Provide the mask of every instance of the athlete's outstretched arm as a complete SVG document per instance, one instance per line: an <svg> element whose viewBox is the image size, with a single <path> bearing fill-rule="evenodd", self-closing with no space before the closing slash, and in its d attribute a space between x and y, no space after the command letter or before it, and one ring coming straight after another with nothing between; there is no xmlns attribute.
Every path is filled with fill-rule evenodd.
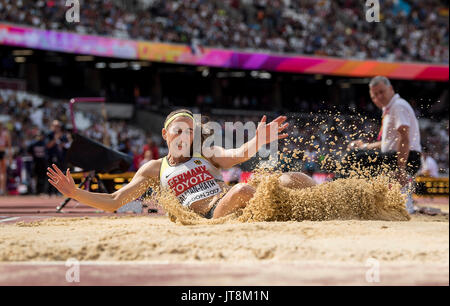
<svg viewBox="0 0 450 306"><path fill-rule="evenodd" d="M221 168L228 169L236 165L246 162L256 155L260 148L274 141L276 141L289 137L286 133L280 134L290 125L284 121L288 118L282 115L267 125L266 121L268 117L264 116L258 126L255 137L240 147L235 149L229 149L229 150L219 147L215 147L211 148L212 152L210 160ZM271 130L275 131L271 134Z"/></svg>
<svg viewBox="0 0 450 306"><path fill-rule="evenodd" d="M149 162L139 169L129 184L112 194L93 193L77 188L68 168L65 175L57 166L53 164L53 168L48 168L47 174L49 178L49 183L51 184L66 197L74 199L81 203L85 204L89 206L109 212L114 212L119 208L141 196L149 187L149 181L158 177L160 168L161 160L154 160Z"/></svg>

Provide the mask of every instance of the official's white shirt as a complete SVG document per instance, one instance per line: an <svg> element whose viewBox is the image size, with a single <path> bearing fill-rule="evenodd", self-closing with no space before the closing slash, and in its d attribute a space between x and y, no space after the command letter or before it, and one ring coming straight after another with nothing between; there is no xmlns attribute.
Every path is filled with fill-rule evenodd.
<svg viewBox="0 0 450 306"><path fill-rule="evenodd" d="M398 152L399 150L400 136L397 130L402 126L409 126L409 136L410 150L413 151L422 152L420 135L419 124L413 109L409 103L396 94L385 108L383 108L384 117L383 122L383 128L381 150L383 152Z"/></svg>

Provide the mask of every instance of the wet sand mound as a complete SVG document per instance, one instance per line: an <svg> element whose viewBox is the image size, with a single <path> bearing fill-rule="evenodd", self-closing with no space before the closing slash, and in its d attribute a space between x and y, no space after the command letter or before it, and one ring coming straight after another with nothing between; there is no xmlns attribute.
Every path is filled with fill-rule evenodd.
<svg viewBox="0 0 450 306"><path fill-rule="evenodd" d="M250 201L245 209L237 213L218 220L206 220L200 216L180 206L176 198L172 195L167 193L162 196L159 202L170 215L172 220L184 225L232 223L253 222L317 221L342 220L373 220L396 221L409 221L410 217L405 209L405 199L401 192L399 185L393 183L386 177L379 177L371 179L355 178L341 179L311 188L299 190L288 189L279 185L278 179L281 174L273 174L269 175L258 175L251 183L256 189L256 194Z"/></svg>
<svg viewBox="0 0 450 306"><path fill-rule="evenodd" d="M190 262L259 262L263 261L278 262L316 261L327 262L358 263L364 265L368 258L374 258L383 262L421 264L439 264L448 265L449 253L449 234L448 219L421 216L420 218L414 216L410 222L374 221L350 221L258 222L230 224L183 226L172 223L165 217L113 217L91 218L57 218L31 223L22 223L10 225L0 225L0 261L64 261L70 258L86 261L123 261Z"/></svg>
<svg viewBox="0 0 450 306"><path fill-rule="evenodd" d="M371 180L354 178L338 180L307 189L299 190L293 190L279 186L277 174L262 178L257 187L257 191L255 196L244 211L239 220L244 222L253 221L296 221L361 220L409 221L410 217L405 209L405 200L400 191L400 186L392 185L387 178L379 177Z"/></svg>

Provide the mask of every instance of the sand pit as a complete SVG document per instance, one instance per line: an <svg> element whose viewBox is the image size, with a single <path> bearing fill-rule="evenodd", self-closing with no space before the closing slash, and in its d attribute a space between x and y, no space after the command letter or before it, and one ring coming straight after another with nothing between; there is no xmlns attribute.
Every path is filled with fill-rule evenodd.
<svg viewBox="0 0 450 306"><path fill-rule="evenodd" d="M449 249L449 232L448 215L432 216L417 215L409 217L404 208L404 200L397 186L388 184L383 180L340 180L307 190L288 190L277 186L277 176L269 176L256 183L257 193L244 210L232 216L217 220L207 220L183 208L169 196L161 202L163 206L176 219L176 223L164 216L116 216L69 218L51 218L33 222L0 223L0 275L0 284L64 284L65 260L74 258L82 262L85 280L84 284L115 284L112 275L124 274L123 284L172 285L188 284L207 285L240 285L367 284L365 277L368 260L378 260L383 275L383 284L401 285L433 284L448 285ZM440 206L448 214L448 205Z"/></svg>
<svg viewBox="0 0 450 306"><path fill-rule="evenodd" d="M174 224L165 217L119 217L64 219L50 219L33 223L21 223L10 225L0 225L0 260L4 262L19 261L64 261L70 257L85 261L159 261L176 263L181 262L259 262L263 261L282 262L314 261L348 263L365 263L369 257L388 263L429 264L449 265L449 230L448 217L432 217L418 216L407 222L365 221L289 222L258 223L182 226Z"/></svg>
<svg viewBox="0 0 450 306"><path fill-rule="evenodd" d="M122 284L173 285L255 285L366 284L367 261L375 259L379 262L383 277L383 284L401 284L406 285L429 284L448 285L449 247L449 233L448 216L409 216L404 209L404 200L398 186L390 184L387 178L341 180L304 190L291 190L278 186L278 175L271 175L252 182L258 191L244 210L228 217L216 220L207 220L182 207L171 194L161 194L160 203L176 223L164 216L119 216L68 218L53 218L32 222L0 223L0 275L0 284L67 284L64 279L65 261L73 258L83 263L84 284L114 284L114 275L123 274Z"/></svg>
<svg viewBox="0 0 450 306"><path fill-rule="evenodd" d="M449 233L448 216L431 216L416 215L409 221L363 221L351 220L343 221L263 222L184 226L172 222L166 217L142 216L63 218L55 218L32 222L0 223L0 285L71 285L65 281L66 270L65 259L75 258L81 261L82 285L292 285L448 285L449 273ZM367 261L370 257L380 261L381 283L366 283ZM448 212L448 204L444 208L440 203L439 208Z"/></svg>
<svg viewBox="0 0 450 306"><path fill-rule="evenodd" d="M69 258L75 258L81 261L154 261L177 262L255 262L266 261L285 262L308 261L364 263L371 257L385 262L434 263L449 265L449 237L448 216L427 217L415 216L411 219L404 209L404 200L397 185L389 185L384 178L369 180L353 179L341 180L304 190L291 190L278 186L278 177L272 174L252 183L257 187L257 192L244 210L237 214L219 220L207 220L182 207L170 194L161 197L162 206L178 221L173 223L166 217L144 217L56 218L30 223L19 222L12 225L0 225L0 261L64 261Z"/></svg>

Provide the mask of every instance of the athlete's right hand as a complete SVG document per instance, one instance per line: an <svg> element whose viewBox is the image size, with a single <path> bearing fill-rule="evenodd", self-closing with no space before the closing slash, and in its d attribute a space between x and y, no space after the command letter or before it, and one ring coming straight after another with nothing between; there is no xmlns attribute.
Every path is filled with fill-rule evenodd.
<svg viewBox="0 0 450 306"><path fill-rule="evenodd" d="M51 184L60 192L66 197L71 198L73 197L77 188L68 168L65 175L54 163L52 166L53 168L49 167L47 174L49 178L48 180L50 184Z"/></svg>

